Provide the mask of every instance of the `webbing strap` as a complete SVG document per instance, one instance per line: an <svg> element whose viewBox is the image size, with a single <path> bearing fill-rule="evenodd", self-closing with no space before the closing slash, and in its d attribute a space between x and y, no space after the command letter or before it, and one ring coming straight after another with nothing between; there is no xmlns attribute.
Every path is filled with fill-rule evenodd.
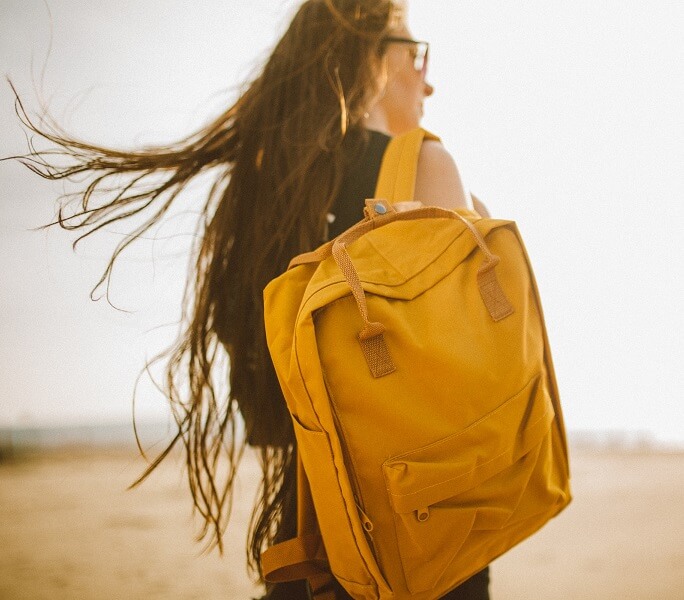
<svg viewBox="0 0 684 600"><path fill-rule="evenodd" d="M317 521L310 488L299 453L297 457L297 522L298 536L294 538L270 547L261 554L261 564L265 580L271 583L275 583L307 579L311 590L313 600L336 600L335 581L329 567L327 557Z"/></svg>
<svg viewBox="0 0 684 600"><path fill-rule="evenodd" d="M272 583L291 581L302 579L307 579L327 573L327 559L320 534L313 534L294 538L270 547L261 554L261 563L265 580Z"/></svg>
<svg viewBox="0 0 684 600"><path fill-rule="evenodd" d="M370 322L368 315L368 311L365 294L357 272L346 249L346 244L335 243L332 248L334 258L346 279L355 299L365 326L359 333L358 337L362 350L373 376L377 378L392 373L396 368L393 363L383 336L385 326L378 322Z"/></svg>
<svg viewBox="0 0 684 600"><path fill-rule="evenodd" d="M384 153L375 192L375 198L386 199L391 203L414 200L418 159L422 144L424 140L431 140L440 141L439 137L421 128L417 128L403 135L394 137L389 143Z"/></svg>

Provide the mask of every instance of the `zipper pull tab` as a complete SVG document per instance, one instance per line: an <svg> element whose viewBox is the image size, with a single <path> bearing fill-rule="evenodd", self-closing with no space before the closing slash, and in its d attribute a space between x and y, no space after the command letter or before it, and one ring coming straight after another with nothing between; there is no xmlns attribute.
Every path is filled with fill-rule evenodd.
<svg viewBox="0 0 684 600"><path fill-rule="evenodd" d="M429 509L428 507L424 507L416 510L416 517L419 522L424 522L428 520L430 515Z"/></svg>
<svg viewBox="0 0 684 600"><path fill-rule="evenodd" d="M370 533L373 531L374 527L373 523L357 503L356 505L359 512L364 530L368 533Z"/></svg>

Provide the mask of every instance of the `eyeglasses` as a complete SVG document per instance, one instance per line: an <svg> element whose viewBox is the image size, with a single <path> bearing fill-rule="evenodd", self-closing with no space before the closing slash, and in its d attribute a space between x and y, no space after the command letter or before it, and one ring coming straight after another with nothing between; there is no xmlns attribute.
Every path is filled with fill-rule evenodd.
<svg viewBox="0 0 684 600"><path fill-rule="evenodd" d="M425 77L427 69L429 48L429 43L425 41L414 40L409 38L397 37L386 37L382 39L384 43L400 43L413 45L411 52L414 62L414 69L422 74L423 78Z"/></svg>

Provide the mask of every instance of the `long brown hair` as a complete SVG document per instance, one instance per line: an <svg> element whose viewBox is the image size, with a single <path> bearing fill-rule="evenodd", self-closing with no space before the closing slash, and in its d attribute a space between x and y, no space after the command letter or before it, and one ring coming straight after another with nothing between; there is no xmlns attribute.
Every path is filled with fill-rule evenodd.
<svg viewBox="0 0 684 600"><path fill-rule="evenodd" d="M246 444L258 446L263 476L259 496L253 512L248 534L248 565L263 580L258 558L264 547L296 533L282 522L282 514L295 495L295 441L290 420L267 349L263 324L262 293L266 283L284 271L291 257L315 247L324 239L325 217L338 192L346 167L367 141L361 118L377 91L382 40L397 20L401 8L396 0L307 0L300 8L260 72L230 108L194 134L168 146L122 151L78 141L63 131L45 111L38 125L31 120L15 90L16 111L25 126L55 145L55 149L13 157L44 178L55 180L86 174L92 179L77 195L77 208L63 195L56 220L40 228L58 224L66 230L84 229L72 245L113 222L146 215L147 219L118 244L96 288L108 281L116 256L163 217L190 180L209 170L216 176L200 217L194 272L189 275L183 300L185 320L180 338L151 362L167 359L164 386L179 431L133 485L145 479L178 443L182 444L193 503L205 522L199 537L222 549L221 538L230 514L234 476ZM240 436L238 412L244 423L244 436ZM110 182L118 182L113 198ZM224 377L230 384L220 389Z"/></svg>

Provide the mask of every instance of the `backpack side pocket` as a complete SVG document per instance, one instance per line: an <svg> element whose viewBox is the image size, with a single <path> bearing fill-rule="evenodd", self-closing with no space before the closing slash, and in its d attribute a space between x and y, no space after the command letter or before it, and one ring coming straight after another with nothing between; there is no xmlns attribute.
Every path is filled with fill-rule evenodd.
<svg viewBox="0 0 684 600"><path fill-rule="evenodd" d="M376 564L369 564L370 553L355 504L348 501L347 496L343 491L340 479L341 475L333 453L329 435L324 431L307 429L293 415L293 422L301 459L309 482L319 527L325 540L325 546L331 571L347 590L356 597L370 598L379 598L378 581L382 587L387 588Z"/></svg>

